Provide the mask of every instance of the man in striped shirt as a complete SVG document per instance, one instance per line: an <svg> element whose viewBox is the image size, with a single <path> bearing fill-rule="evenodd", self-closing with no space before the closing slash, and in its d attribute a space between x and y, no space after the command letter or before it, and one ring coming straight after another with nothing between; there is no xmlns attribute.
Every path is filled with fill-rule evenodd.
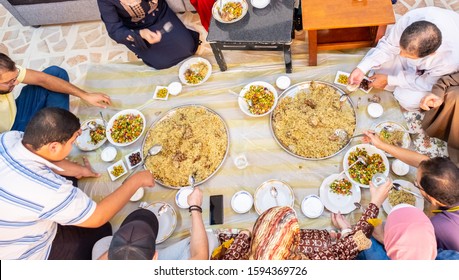
<svg viewBox="0 0 459 280"><path fill-rule="evenodd" d="M46 108L39 111L28 124L24 133L17 131L6 132L0 135L0 259L90 259L92 247L96 241L105 235L110 235L112 231L108 222L128 201L130 197L141 187L154 187L154 179L149 171L138 172L132 176L115 191L97 204L79 189L73 186L71 181L57 174L66 172L54 163L63 161L70 152L73 144L81 132L79 119L67 110L56 108ZM67 170L67 175L73 175Z"/></svg>

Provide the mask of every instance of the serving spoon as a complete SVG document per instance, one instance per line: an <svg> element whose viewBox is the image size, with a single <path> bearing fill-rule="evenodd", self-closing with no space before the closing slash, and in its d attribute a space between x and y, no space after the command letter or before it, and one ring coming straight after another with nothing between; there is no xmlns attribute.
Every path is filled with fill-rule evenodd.
<svg viewBox="0 0 459 280"><path fill-rule="evenodd" d="M344 170L340 173L339 172L338 177L342 176L347 170L349 170L355 165L359 162L363 164L365 166L367 166L368 165L367 160L366 158L362 156L358 156L358 157L357 161L356 161L349 166L348 167L348 168Z"/></svg>
<svg viewBox="0 0 459 280"><path fill-rule="evenodd" d="M158 144L155 144L149 149L147 154L144 159L143 158L144 163L142 166L146 169L145 163L147 158L150 156L153 156L158 154L162 149L162 145ZM123 183L131 176L136 172L133 171L135 171L142 165L139 165L124 179Z"/></svg>

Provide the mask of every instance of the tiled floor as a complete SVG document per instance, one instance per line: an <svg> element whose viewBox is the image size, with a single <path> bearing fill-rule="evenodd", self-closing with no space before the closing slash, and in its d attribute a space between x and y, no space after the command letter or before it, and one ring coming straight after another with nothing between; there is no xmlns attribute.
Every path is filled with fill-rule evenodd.
<svg viewBox="0 0 459 280"><path fill-rule="evenodd" d="M116 43L108 37L105 27L101 21L72 24L36 27L24 27L0 4L0 51L7 54L20 65L34 69L43 69L50 65L59 65L67 70L72 81L77 84L80 77L84 76L87 64L126 62L138 62L136 56L125 47ZM459 11L459 0L399 0L394 8L397 18L411 9L428 6L437 6ZM421 133L414 141L418 150L435 155L445 153L445 144L428 138ZM199 26L199 18L196 14L186 13L180 16L187 26ZM412 127L419 129L421 114L407 114L406 117ZM301 46L293 44L292 50L293 54L306 52L304 41ZM198 52L210 51L209 45L205 41ZM300 32L296 35L296 40L304 40L304 33ZM207 36L202 26L199 30L202 34L201 39Z"/></svg>

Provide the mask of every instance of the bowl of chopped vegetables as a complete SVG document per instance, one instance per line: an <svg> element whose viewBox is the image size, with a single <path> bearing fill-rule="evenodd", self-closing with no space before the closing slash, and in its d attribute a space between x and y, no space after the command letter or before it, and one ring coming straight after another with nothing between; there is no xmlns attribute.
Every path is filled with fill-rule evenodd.
<svg viewBox="0 0 459 280"><path fill-rule="evenodd" d="M382 173L387 176L389 175L389 171L390 165L387 157L384 152L373 146L368 144L362 144L351 147L344 156L343 167L345 171L347 177L355 184L361 187L369 188L369 183L373 175L377 173ZM351 167L350 166L357 161L359 156L365 160L366 164L364 164L360 161Z"/></svg>
<svg viewBox="0 0 459 280"><path fill-rule="evenodd" d="M146 120L144 115L139 111L135 109L126 109L115 114L108 122L106 132L108 141L116 146L127 146L137 141L140 137L144 131L146 126Z"/></svg>
<svg viewBox="0 0 459 280"><path fill-rule="evenodd" d="M247 84L241 91L238 100L239 106L242 111L249 116L254 117L259 117L267 115L273 111L277 104L278 98L278 94L275 88L270 84L266 82L261 81L257 81Z"/></svg>
<svg viewBox="0 0 459 280"><path fill-rule="evenodd" d="M179 71L179 78L182 83L186 85L195 86L199 85L205 82L210 76L212 72L212 67L209 61L203 58L199 57L194 57L187 60L180 66Z"/></svg>

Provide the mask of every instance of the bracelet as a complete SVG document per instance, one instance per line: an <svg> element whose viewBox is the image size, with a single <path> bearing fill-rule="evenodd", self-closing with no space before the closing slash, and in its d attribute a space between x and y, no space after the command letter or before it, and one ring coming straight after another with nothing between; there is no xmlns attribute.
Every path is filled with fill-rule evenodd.
<svg viewBox="0 0 459 280"><path fill-rule="evenodd" d="M196 205L191 205L188 209L190 213L193 211L197 211L201 213L202 213L202 208L200 206Z"/></svg>

